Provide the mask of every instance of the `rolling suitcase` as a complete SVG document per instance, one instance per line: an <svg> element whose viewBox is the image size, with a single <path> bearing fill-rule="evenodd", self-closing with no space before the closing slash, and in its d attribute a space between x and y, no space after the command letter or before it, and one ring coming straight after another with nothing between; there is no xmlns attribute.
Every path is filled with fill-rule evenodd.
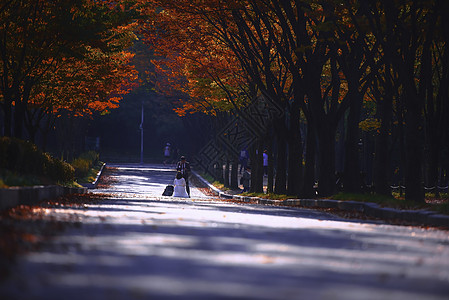
<svg viewBox="0 0 449 300"><path fill-rule="evenodd" d="M165 196L172 196L174 191L174 189L173 185L167 185L162 195Z"/></svg>

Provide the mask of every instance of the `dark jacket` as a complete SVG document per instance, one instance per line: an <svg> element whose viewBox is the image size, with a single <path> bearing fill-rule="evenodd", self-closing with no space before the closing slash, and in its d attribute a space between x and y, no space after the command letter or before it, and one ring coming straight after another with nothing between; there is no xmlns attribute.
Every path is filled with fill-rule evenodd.
<svg viewBox="0 0 449 300"><path fill-rule="evenodd" d="M177 171L182 173L183 177L187 179L190 174L190 166L189 162L185 161L183 164L180 160L177 164Z"/></svg>

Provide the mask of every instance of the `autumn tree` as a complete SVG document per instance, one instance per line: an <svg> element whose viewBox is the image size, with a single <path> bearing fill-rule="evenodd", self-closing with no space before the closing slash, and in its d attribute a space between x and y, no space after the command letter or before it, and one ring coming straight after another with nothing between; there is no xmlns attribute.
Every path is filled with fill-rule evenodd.
<svg viewBox="0 0 449 300"><path fill-rule="evenodd" d="M135 15L125 7L124 2L70 1L10 1L1 12L0 30L1 34L0 47L1 59L0 63L1 73L1 104L4 114L4 126L5 134L20 137L25 123L32 138L40 121L44 115L50 112L55 113L62 108L72 110L76 110L80 113L111 108L116 105L121 95L127 92L132 85L131 81L135 80L135 72L128 65L130 54L124 51L134 37L130 25ZM11 119L14 112L14 127Z"/></svg>
<svg viewBox="0 0 449 300"><path fill-rule="evenodd" d="M271 131L276 139L276 193L313 196L315 157L319 159L319 191L321 195L329 195L335 192L335 151L336 129L342 121L345 141L344 190L360 192L362 184L358 156L359 131L369 120L360 123L363 106L374 106L374 114L370 119L375 123L376 146L375 150L374 189L376 193L390 195L390 173L393 129L400 140L404 140L404 172L408 199L419 202L423 199L422 187L423 145L432 153L429 163L429 178L436 185L440 153L438 149L447 135L445 116L447 107L447 41L445 5L442 1L334 1L326 0L304 1L253 0L241 1L153 1L152 12L145 26L150 42L164 58L156 63L167 85L175 88L190 96L179 110L181 114L194 111L213 112L234 109L236 114L245 103L235 101L241 92L253 95L261 94L283 108L285 115L274 121ZM305 137L299 128L301 113L306 120L307 130ZM302 146L305 141L307 146L305 156L305 169L302 170L303 155ZM273 143L265 139L264 144Z"/></svg>
<svg viewBox="0 0 449 300"><path fill-rule="evenodd" d="M196 22L182 25L181 32L187 30L184 28L194 28L194 32L187 34L187 38L194 36L199 32L203 33L203 39L191 44L200 49L199 53L203 54L212 51L201 47L206 29L198 30L199 24L212 31L207 31L214 42L206 47L226 49L219 58L227 64L215 64L227 72L216 74L225 76L211 76L214 80L215 85L223 90L228 97L228 101L237 112L242 115L238 110L240 103L233 100L238 99L240 94L248 95L251 100L258 92L278 103L285 106L287 102L289 85L291 85L291 77L283 64L274 44L273 35L268 33L266 24L258 16L259 12L253 8L246 8L239 3L217 3L211 2L198 4L166 4L167 10L162 17L169 15L176 16L176 12L189 15L180 20L191 20L196 18ZM286 183L286 171L285 167L287 150L285 150L287 131L284 125L284 119L279 119L277 123L279 127L275 136L278 140L278 169L276 181L278 192L285 193ZM256 189L262 189L262 180L254 180ZM243 77L240 71L235 69L230 72L229 67L240 66L244 72ZM187 47L181 42L181 49L177 50L183 56ZM203 73L211 75L208 70L216 70L208 65ZM213 8L219 4L223 8L219 11ZM301 155L296 156L292 154L291 156L301 160ZM170 22L171 27L179 22ZM161 32L173 32L168 29ZM231 59L223 60L224 56ZM262 147L258 153L262 154ZM291 184L290 187L299 186ZM157 47L161 47L159 41ZM239 91L238 95L233 91ZM297 117L291 119L297 121Z"/></svg>
<svg viewBox="0 0 449 300"><path fill-rule="evenodd" d="M444 91L441 87L441 72L442 60L438 59L445 49L445 44L441 29L444 22L440 13L443 3L439 1L380 1L368 2L363 2L366 9L364 13L369 21L373 38L380 46L379 56L380 68L377 84L373 89L376 93L378 111L381 122L380 133L380 141L376 151L376 158L379 164L376 179L376 190L380 193L389 194L388 175L388 146L389 124L393 115L393 104L396 103L396 112L399 128L405 127L404 138L404 164L402 168L405 175L406 199L417 202L424 202L423 179L423 164L425 141L425 135L430 140L441 142L441 131L435 128L432 123L442 125L440 117L434 113L435 105L441 105L445 100L441 102L435 100L439 98L437 90ZM423 116L427 117L428 127L436 129L427 132L423 132L424 124Z"/></svg>
<svg viewBox="0 0 449 300"><path fill-rule="evenodd" d="M229 48L237 58L246 74L250 77L259 91L265 96L276 102L288 112L284 116L290 116L291 123L285 128L285 118L275 121L275 136L277 140L277 154L276 193L285 193L287 181L286 158L290 152L289 185L289 194L298 194L299 190L294 190L301 185L300 181L295 181L302 177L300 169L302 164L301 137L298 124L300 107L307 108L307 115L315 114L320 121L310 126L319 133L321 159L320 162L321 190L323 194L331 193L334 184L333 179L334 166L333 155L328 153L333 147L329 146L333 138L326 133L335 132L335 125L344 110L344 104L338 109L341 98L340 87L340 73L336 58L336 48L330 56L327 39L316 41L316 35L322 34L323 38L328 33L314 29L313 24L318 23L325 15L319 14L306 16L305 11L301 11L300 21L296 20L295 14L284 15L284 11L291 12L293 7L280 7L285 4L274 1L274 4L248 0L247 5L235 2L226 3L212 1L206 4L202 3L175 5L178 11L188 15L183 20L196 16L214 30L213 34ZM326 116L324 104L336 110L329 114L330 122L325 124ZM294 55L296 49L306 49L307 54ZM301 32L295 31L299 28L290 24L302 24ZM324 66L329 77L323 77ZM304 80L305 74L310 77L308 82ZM332 99L333 106L325 99ZM317 100L306 101L306 93L308 98ZM292 138L287 143L287 135ZM291 146L287 152L286 144ZM174 7L169 4L165 4L169 8ZM277 17L282 22L275 22ZM292 106L288 105L293 98ZM305 39L299 40L299 35ZM323 130L316 130L317 126ZM323 88L322 83L328 87Z"/></svg>

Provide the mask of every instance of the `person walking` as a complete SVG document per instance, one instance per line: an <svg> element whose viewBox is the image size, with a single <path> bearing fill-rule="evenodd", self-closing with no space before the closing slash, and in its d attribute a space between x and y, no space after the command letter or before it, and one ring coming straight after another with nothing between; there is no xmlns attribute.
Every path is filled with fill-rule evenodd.
<svg viewBox="0 0 449 300"><path fill-rule="evenodd" d="M263 155L263 166L264 176L267 176L268 174L268 159L269 159L267 150L264 150Z"/></svg>
<svg viewBox="0 0 449 300"><path fill-rule="evenodd" d="M245 170L242 175L241 179L241 183L243 186L243 188L242 193L247 192L249 192L250 188L251 174L251 170L250 166L247 166Z"/></svg>
<svg viewBox="0 0 449 300"><path fill-rule="evenodd" d="M247 150L245 146L241 151L239 156L240 168L239 174L240 173L241 175L243 169L243 172L246 168L248 163L249 155L248 151Z"/></svg>
<svg viewBox="0 0 449 300"><path fill-rule="evenodd" d="M180 197L189 198L189 195L186 190L186 182L181 172L178 172L175 179L173 183L174 189L173 197Z"/></svg>
<svg viewBox="0 0 449 300"><path fill-rule="evenodd" d="M190 196L189 178L190 172L190 165L188 161L187 163L185 156L181 156L180 160L177 164L177 168L176 166L177 171L181 173L183 178L185 179L186 185L186 190L188 195Z"/></svg>
<svg viewBox="0 0 449 300"><path fill-rule="evenodd" d="M163 153L164 151L164 156L165 160L164 161L164 165L166 165L169 161L171 153L171 147L170 143L167 143L165 147L164 148Z"/></svg>

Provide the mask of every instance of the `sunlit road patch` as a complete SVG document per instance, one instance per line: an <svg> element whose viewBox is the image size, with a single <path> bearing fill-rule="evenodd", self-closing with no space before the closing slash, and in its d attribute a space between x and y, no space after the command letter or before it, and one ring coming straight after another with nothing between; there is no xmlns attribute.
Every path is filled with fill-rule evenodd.
<svg viewBox="0 0 449 300"><path fill-rule="evenodd" d="M116 176L117 182L108 189L95 191L111 194L111 198L97 204L90 204L87 208L49 209L46 214L57 219L76 214L82 225L68 229L41 250L19 258L16 268L10 278L0 286L0 299L268 299L446 299L449 294L449 237L446 231L344 220L334 216L310 210L230 203L207 197L193 187L191 199L161 197L163 189L174 177L175 170L158 166L119 166Z"/></svg>

